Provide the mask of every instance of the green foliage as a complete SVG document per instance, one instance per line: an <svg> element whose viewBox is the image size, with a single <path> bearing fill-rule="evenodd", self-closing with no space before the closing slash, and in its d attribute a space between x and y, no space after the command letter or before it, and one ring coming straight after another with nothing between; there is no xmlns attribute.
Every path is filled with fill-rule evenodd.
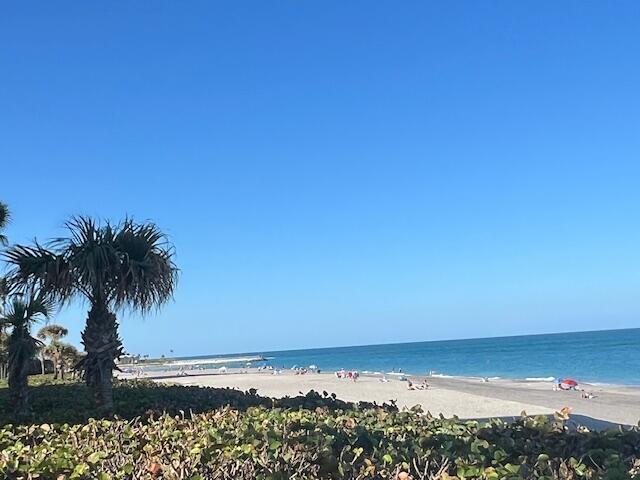
<svg viewBox="0 0 640 480"><path fill-rule="evenodd" d="M56 324L48 324L43 327L38 331L37 336L40 340L60 341L64 337L68 335L68 330L66 327Z"/></svg>
<svg viewBox="0 0 640 480"><path fill-rule="evenodd" d="M523 418L511 425L495 420L484 423L436 418L417 410L399 411L392 406L381 407L347 404L329 396L312 393L302 397L274 400L234 390L171 386L155 386L146 382L117 383L114 393L116 409L122 418L92 419L76 424L46 422L47 408L66 398L66 418L81 417L90 413L91 404L85 386L80 384L45 384L33 390L44 390L39 397L40 416L35 424L7 425L0 430L0 477L11 479L44 478L157 479L235 479L404 478L403 471L417 479L471 479L640 478L640 431L571 432L560 422L553 422L545 417ZM62 417L64 412L53 409L53 416Z"/></svg>
<svg viewBox="0 0 640 480"><path fill-rule="evenodd" d="M174 415L183 412L202 413L226 406L241 410L254 406L315 409L319 407L335 410L357 408L354 404L340 400L332 396L310 392L304 396L290 398L272 399L260 396L253 390L246 392L230 389L202 388L195 386L164 385L145 380L116 381L114 388L114 411L118 417L128 419L153 415L158 416L165 412ZM31 412L29 417L20 419L21 422L40 423L80 423L103 415L91 401L91 393L85 384L71 379L62 380L50 375L29 376L29 384L32 388L30 392ZM16 421L7 405L8 393L6 389L0 388L0 424L11 423ZM361 408L371 408L377 405L370 403L362 402L357 405ZM394 405L383 405L386 410L396 410ZM0 387L6 386L6 382L0 382Z"/></svg>
<svg viewBox="0 0 640 480"><path fill-rule="evenodd" d="M10 212L8 206L4 203L0 201L0 246L5 246L9 243L7 237L2 234L2 232L10 221Z"/></svg>
<svg viewBox="0 0 640 480"><path fill-rule="evenodd" d="M6 301L10 293L10 286L8 280L4 277L0 277L0 315L6 306Z"/></svg>
<svg viewBox="0 0 640 480"><path fill-rule="evenodd" d="M37 338L44 341L48 340L48 344L43 346L42 353L48 357L53 363L55 379L59 376L64 377L64 373L75 366L80 359L79 353L75 347L60 340L69 334L66 327L56 324L48 324L40 329L37 334Z"/></svg>
<svg viewBox="0 0 640 480"><path fill-rule="evenodd" d="M35 387L51 385L71 385L77 383L76 381L71 379L63 380L54 379L54 374L46 374L44 375L32 375L28 377L28 385L31 387ZM1 389L8 387L8 380L4 379L0 381L0 402L2 402L3 397L6 392ZM39 391L34 391L38 394L45 395L49 393L44 388ZM0 417L0 423L6 423L1 415Z"/></svg>

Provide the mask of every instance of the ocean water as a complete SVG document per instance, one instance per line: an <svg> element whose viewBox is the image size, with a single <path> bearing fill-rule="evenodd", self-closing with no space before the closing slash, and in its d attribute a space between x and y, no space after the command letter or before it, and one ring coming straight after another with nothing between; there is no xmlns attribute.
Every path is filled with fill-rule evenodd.
<svg viewBox="0 0 640 480"><path fill-rule="evenodd" d="M549 380L553 377L571 377L581 381L599 383L616 383L640 386L640 329L631 329L474 339L360 346L265 352L253 352L239 355L261 355L269 359L269 363L275 367L285 367L317 365L322 370L356 369L360 371L390 372L400 370L412 374L425 374L431 370L444 375L501 377L505 378ZM207 357L188 357L194 359Z"/></svg>

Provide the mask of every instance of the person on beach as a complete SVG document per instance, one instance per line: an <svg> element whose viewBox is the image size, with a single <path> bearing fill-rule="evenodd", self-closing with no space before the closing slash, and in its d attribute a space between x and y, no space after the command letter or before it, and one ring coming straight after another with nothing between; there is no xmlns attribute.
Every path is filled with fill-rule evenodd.
<svg viewBox="0 0 640 480"><path fill-rule="evenodd" d="M429 387L429 385L425 378L420 384L416 385L415 384L413 389L418 390L427 390Z"/></svg>

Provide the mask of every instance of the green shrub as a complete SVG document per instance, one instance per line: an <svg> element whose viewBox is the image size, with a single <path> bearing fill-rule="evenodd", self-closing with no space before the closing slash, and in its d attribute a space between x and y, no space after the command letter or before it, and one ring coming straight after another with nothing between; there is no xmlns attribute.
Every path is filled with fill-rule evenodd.
<svg viewBox="0 0 640 480"><path fill-rule="evenodd" d="M227 388L204 388L196 386L186 386L158 384L148 380L132 380L128 381L115 381L114 386L114 411L119 418L130 419L137 417L146 417L152 414L159 415L163 413L176 414L183 412L200 413L227 406L242 410L255 406L314 409L318 407L324 407L332 409L348 409L356 407L353 403L345 402L325 393L310 392L304 396L275 399L259 396L255 390L244 392ZM53 380L51 375L30 377L30 385L35 386L30 391L31 414L19 420L23 423L79 423L99 416L89 390L83 383L70 380ZM0 388L0 425L15 422L8 405L8 392L6 388ZM359 408L376 407L374 403L362 402L358 404ZM397 410L396 406L384 404L383 408L390 410Z"/></svg>
<svg viewBox="0 0 640 480"><path fill-rule="evenodd" d="M273 400L234 390L159 386L128 382L116 386L117 407L127 418L87 420L76 424L50 422L21 425L6 425L0 429L0 477L12 480L37 478L54 479L240 479L399 478L399 472L406 472L416 479L587 478L640 478L640 434L639 430L601 432L569 431L562 422L555 422L543 417L525 417L510 425L496 419L485 423L435 418L418 410L399 411L393 406L354 405L313 393L292 399ZM36 388L39 409L45 404L40 391L57 392L51 403L66 401L68 418L82 418L91 411L83 402L83 385L46 385ZM38 411L33 415L42 422L48 412ZM128 417L140 411L145 414L140 417ZM58 409L56 415L62 418L63 410ZM173 413L157 414L162 409Z"/></svg>

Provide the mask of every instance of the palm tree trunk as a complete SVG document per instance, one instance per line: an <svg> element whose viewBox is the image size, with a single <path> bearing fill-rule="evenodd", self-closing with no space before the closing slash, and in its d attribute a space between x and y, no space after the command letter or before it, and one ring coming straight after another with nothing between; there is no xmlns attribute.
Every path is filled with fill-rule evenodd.
<svg viewBox="0 0 640 480"><path fill-rule="evenodd" d="M59 372L58 361L57 356L53 356L52 360L54 372L54 380L59 378Z"/></svg>
<svg viewBox="0 0 640 480"><path fill-rule="evenodd" d="M41 374L43 375L46 373L45 368L45 360L44 355L42 352L39 357L40 358L41 368Z"/></svg>
<svg viewBox="0 0 640 480"><path fill-rule="evenodd" d="M9 394L14 412L19 417L26 414L28 407L28 380L27 369L23 366L19 366L17 369L10 368L8 381L9 387Z"/></svg>
<svg viewBox="0 0 640 480"><path fill-rule="evenodd" d="M61 378L59 379L64 379L64 374L63 370L62 365L63 364L61 356L61 352L58 350L54 359L55 369L56 369L55 376L56 379Z"/></svg>
<svg viewBox="0 0 640 480"><path fill-rule="evenodd" d="M31 346L29 332L27 327L15 327L10 339L9 354L8 377L9 395L11 404L14 412L17 417L21 417L28 413L28 377L29 363L34 353L35 347Z"/></svg>
<svg viewBox="0 0 640 480"><path fill-rule="evenodd" d="M117 332L118 325L114 314L110 312L105 304L94 303L88 314L86 329L82 333L82 340L87 354L80 366L84 371L87 386L92 390L97 408L108 413L113 410L112 381L112 375L116 360L122 353L122 345Z"/></svg>

